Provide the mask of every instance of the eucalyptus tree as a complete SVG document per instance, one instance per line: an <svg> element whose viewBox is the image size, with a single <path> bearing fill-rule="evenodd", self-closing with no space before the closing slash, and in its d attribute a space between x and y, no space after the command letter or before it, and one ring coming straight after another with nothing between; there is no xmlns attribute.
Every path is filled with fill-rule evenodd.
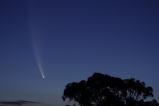
<svg viewBox="0 0 159 106"><path fill-rule="evenodd" d="M64 101L67 99L74 102L74 106L77 104L81 106L159 106L157 101L155 100L150 101L146 101L148 97L153 97L153 91L152 87L148 86L143 82L138 80L136 80L133 78L127 79L123 79L105 74L97 73L95 73L86 80L81 80L80 82L76 82L68 83L66 86L62 97Z"/></svg>

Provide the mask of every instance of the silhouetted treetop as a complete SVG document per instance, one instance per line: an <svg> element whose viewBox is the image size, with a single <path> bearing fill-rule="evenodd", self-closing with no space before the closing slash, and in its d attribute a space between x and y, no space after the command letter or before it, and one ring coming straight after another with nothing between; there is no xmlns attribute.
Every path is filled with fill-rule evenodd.
<svg viewBox="0 0 159 106"><path fill-rule="evenodd" d="M153 97L153 88L149 86L147 86L144 82L137 80L133 78L127 79L123 79L104 74L99 73L95 73L86 80L83 80L79 82L74 82L67 84L64 90L63 97L62 97L64 101L68 98L70 101L74 101L74 106L77 104L81 106L159 106L158 102L154 99L150 101L147 101L147 98Z"/></svg>

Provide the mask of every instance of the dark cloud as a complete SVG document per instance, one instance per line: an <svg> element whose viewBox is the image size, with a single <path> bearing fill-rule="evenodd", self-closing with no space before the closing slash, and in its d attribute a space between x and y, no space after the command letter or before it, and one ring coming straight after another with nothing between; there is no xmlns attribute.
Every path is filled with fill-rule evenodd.
<svg viewBox="0 0 159 106"><path fill-rule="evenodd" d="M0 106L8 106L12 105L17 106L23 106L21 105L32 103L32 104L37 103L39 102L29 101L19 100L17 101L0 101Z"/></svg>

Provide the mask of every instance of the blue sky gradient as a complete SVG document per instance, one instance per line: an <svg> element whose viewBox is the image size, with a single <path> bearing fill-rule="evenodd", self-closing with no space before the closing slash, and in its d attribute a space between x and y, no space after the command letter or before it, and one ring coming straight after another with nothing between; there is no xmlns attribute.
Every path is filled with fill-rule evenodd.
<svg viewBox="0 0 159 106"><path fill-rule="evenodd" d="M159 101L159 87L158 83L159 67L158 68L159 60L159 13L158 15L159 7L158 8L159 2L158 0L105 0L13 0L1 0L0 4L0 81L1 87L0 94L0 100L32 100L49 103L61 104L62 102L61 98L65 85L69 82L85 79L95 72L99 72L125 78L133 77L140 80L144 81L153 87L155 92L156 97ZM42 80L36 64L36 60L34 50L34 43L35 43L46 75L46 79Z"/></svg>

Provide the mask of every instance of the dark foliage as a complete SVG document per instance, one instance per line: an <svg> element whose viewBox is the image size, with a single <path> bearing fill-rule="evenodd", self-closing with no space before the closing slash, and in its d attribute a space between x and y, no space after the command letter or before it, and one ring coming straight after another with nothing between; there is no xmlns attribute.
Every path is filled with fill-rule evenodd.
<svg viewBox="0 0 159 106"><path fill-rule="evenodd" d="M153 95L153 91L152 87L146 85L145 83L138 80L132 79L123 79L106 75L99 73L94 73L94 74L85 81L86 80L83 80L79 82L74 82L67 84L64 90L63 98L64 102L67 98L71 101L74 101L74 106L76 106L77 102L80 106L159 106L158 102L155 99L151 100L150 99L150 96L152 99ZM149 99L150 101L147 100L147 98Z"/></svg>

